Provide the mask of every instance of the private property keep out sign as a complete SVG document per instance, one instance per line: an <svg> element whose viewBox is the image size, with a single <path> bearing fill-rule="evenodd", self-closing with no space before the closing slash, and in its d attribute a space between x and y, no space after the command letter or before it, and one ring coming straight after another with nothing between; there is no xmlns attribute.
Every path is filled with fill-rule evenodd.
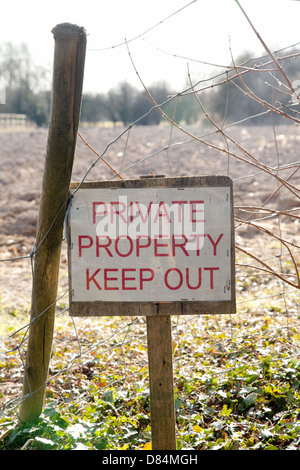
<svg viewBox="0 0 300 470"><path fill-rule="evenodd" d="M196 303L202 303L201 313L206 306L210 312L214 304L218 314L218 304L227 305L232 312L234 301L232 202L232 187L229 177L155 178L95 183L85 183L74 192L69 217L69 273L71 314L80 315L80 307L85 314L94 315L112 314L129 314L129 307L133 307L132 316L143 312L136 312L136 304L149 303L156 305L163 303L193 304L197 313Z"/></svg>

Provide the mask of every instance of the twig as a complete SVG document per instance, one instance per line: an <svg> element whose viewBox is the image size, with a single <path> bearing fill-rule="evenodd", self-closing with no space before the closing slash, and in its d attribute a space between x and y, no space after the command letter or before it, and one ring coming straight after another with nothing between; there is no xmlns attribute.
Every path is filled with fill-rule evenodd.
<svg viewBox="0 0 300 470"><path fill-rule="evenodd" d="M292 92L292 94L296 92L291 82L281 66L264 41L256 29L248 16L238 0L235 0L238 6L241 10L254 32L263 46L267 53L278 70L283 77Z"/></svg>
<svg viewBox="0 0 300 470"><path fill-rule="evenodd" d="M78 135L85 145L102 161L106 164L115 175L121 179L123 179L111 165L102 157L97 153L95 149L92 148L82 136L78 131Z"/></svg>
<svg viewBox="0 0 300 470"><path fill-rule="evenodd" d="M229 151L229 150L203 140L184 128L174 121L164 112L159 104L155 100L141 78L133 60L127 44L128 53L136 74L140 81L145 91L153 103L155 107L167 121L185 134L192 138L194 140L220 152L224 154L225 153L243 162L251 165L257 168L262 169L276 178L284 185L285 185L291 190L290 185L286 183L286 181L282 179L277 175L273 173L272 169L257 160L240 146L240 150L244 153L251 159L250 161L234 153ZM177 97L179 95L175 95L173 98ZM240 145L236 143L237 146Z"/></svg>

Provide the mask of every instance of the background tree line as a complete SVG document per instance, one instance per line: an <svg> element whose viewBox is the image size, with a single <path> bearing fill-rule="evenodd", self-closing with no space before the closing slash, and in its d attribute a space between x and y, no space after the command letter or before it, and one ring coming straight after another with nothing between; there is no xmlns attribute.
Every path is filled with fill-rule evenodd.
<svg viewBox="0 0 300 470"><path fill-rule="evenodd" d="M0 113L9 113L26 114L29 120L40 126L46 126L48 122L51 98L51 72L34 64L26 45L15 46L10 43L0 44L0 84L1 88L5 87L6 95L6 104L0 104ZM84 93L82 103L81 122L96 123L103 121L120 122L126 125L139 119L138 125L158 125L161 121L161 114L157 109L153 109L153 104L144 90L138 90L124 80L116 87L105 93ZM209 114L219 122L237 122L251 116L260 114L257 118L248 121L249 124L266 124L270 122L269 114L262 114L264 108L255 100L251 99L241 91L242 84L239 77L232 79L236 72L232 69L217 77L203 93L199 94L199 98ZM270 72L270 65L262 67L261 62L267 62L267 58L261 59L251 59L251 54L246 53L235 60L237 64L242 64L250 70L242 77L247 87L263 100L273 104L280 103L284 106L289 106L290 97L284 95L284 88L280 82L281 78L277 72ZM193 94L188 94L169 101L163 106L163 110L177 122L194 123L203 119L203 112ZM167 84L160 82L150 87L149 90L158 104L166 102L169 96L176 95L176 91L172 90ZM290 79L295 80L300 79L300 58L296 56L290 59L286 59L281 63ZM227 80L227 83L217 86L217 82ZM288 51L291 56L298 51ZM243 72L244 68L240 67L238 71Z"/></svg>
<svg viewBox="0 0 300 470"><path fill-rule="evenodd" d="M26 114L29 120L34 122L39 126L45 125L48 120L50 105L51 93L49 90L49 71L34 64L31 59L30 54L26 45L15 46L10 43L4 43L0 48L0 87L5 89L5 104L0 104L0 113L9 113Z"/></svg>
<svg viewBox="0 0 300 470"><path fill-rule="evenodd" d="M210 111L215 118L222 122L222 118L228 123L232 123L242 121L247 117L255 116L255 118L247 121L248 125L262 125L271 123L271 119L275 120L280 119L277 115L266 113L268 108L259 103L259 100L263 101L281 109L288 115L299 113L300 110L299 105L295 106L292 101L282 75L276 68L274 64L268 56L254 59L250 53L245 52L237 58L236 63L240 65L226 73L227 83L218 87L207 95L211 104ZM300 59L298 55L300 51L295 48L287 52L283 51L276 55L280 65L288 77L291 82L300 81ZM219 77L217 81L221 81ZM288 120L287 123L292 121Z"/></svg>
<svg viewBox="0 0 300 470"><path fill-rule="evenodd" d="M127 125L138 120L138 125L156 125L160 123L162 118L160 111L156 109L146 92L138 90L125 81L120 83L118 86L104 94L87 94L83 95L82 109L81 114L81 121L88 122L110 121L115 124L118 122ZM183 97L169 101L163 108L164 112L170 116L175 116L176 121L184 121L188 124L190 124L198 119L199 112L197 104L193 97ZM158 104L168 101L169 97L176 94L169 86L162 82L149 87L149 91Z"/></svg>

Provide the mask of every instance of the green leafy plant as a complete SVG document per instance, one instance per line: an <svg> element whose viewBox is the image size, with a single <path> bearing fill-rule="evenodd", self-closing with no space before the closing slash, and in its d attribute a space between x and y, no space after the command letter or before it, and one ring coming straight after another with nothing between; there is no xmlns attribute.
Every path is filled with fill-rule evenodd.
<svg viewBox="0 0 300 470"><path fill-rule="evenodd" d="M226 316L203 316L173 321L173 359L177 445L178 449L213 450L259 449L263 450L288 449L300 449L300 361L297 353L300 341L297 325L297 315L289 319L289 328L282 327L281 317L266 312L262 315L248 313L246 309L230 319ZM101 319L96 327L87 320L77 330L78 337L83 338L81 355L78 356L77 341L74 342L72 321L61 319L57 329L44 411L39 420L31 425L19 425L16 418L17 408L4 407L0 419L0 449L55 450L84 449L107 450L134 450L151 449L151 424L149 387L147 361L146 326L142 321L133 322L130 327L123 328L127 320L110 318L108 322ZM19 351L15 348L22 340L22 333L8 338L6 346L10 352L1 358L0 369L0 384L13 387L22 381L22 362L18 361ZM99 332L109 338L99 344Z"/></svg>

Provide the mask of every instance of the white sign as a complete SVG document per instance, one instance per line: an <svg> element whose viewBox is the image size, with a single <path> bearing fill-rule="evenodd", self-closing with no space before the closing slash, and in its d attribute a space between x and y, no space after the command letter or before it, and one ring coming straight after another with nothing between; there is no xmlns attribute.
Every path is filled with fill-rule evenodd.
<svg viewBox="0 0 300 470"><path fill-rule="evenodd" d="M232 300L232 214L232 186L194 186L162 187L163 181L160 185L141 187L86 187L75 192L69 216L70 302L80 302L224 302ZM138 179L139 186L143 183Z"/></svg>

